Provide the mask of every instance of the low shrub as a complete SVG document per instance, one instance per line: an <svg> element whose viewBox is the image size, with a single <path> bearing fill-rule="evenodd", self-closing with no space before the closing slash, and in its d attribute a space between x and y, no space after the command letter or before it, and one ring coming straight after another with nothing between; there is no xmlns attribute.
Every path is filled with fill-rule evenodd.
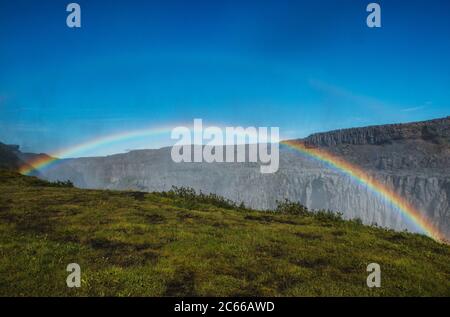
<svg viewBox="0 0 450 317"><path fill-rule="evenodd" d="M239 205L232 201L228 199L213 193L207 194L201 192L197 193L193 188L172 186L171 190L162 193L162 195L168 197L181 199L184 207L190 209L197 208L201 204L210 204L217 207L227 209L246 209L243 202Z"/></svg>

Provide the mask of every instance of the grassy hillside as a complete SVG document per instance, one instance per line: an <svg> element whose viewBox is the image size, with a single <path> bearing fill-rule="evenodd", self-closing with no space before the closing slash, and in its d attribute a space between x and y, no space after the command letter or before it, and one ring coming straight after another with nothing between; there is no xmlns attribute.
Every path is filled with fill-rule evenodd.
<svg viewBox="0 0 450 317"><path fill-rule="evenodd" d="M423 236L396 232L364 226L355 221L346 221L324 214L320 215L258 212L235 207L218 198L208 196L194 197L188 193L146 193L97 190L81 190L62 183L52 184L4 170L0 175L0 295L46 295L69 296L89 295L150 296L202 295L266 295L270 296L361 295L365 296L394 295L437 295L450 296L450 248ZM381 265L382 288L370 290L366 285L366 266L373 261ZM70 289L66 286L66 265L73 262L80 264L82 272L82 288Z"/></svg>

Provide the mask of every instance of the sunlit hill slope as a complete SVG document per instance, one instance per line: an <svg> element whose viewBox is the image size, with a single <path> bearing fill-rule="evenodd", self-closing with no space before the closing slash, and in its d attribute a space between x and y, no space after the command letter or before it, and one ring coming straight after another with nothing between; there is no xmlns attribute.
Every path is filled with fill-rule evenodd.
<svg viewBox="0 0 450 317"><path fill-rule="evenodd" d="M315 295L450 295L450 248L424 236L390 231L361 225L358 221L344 221L333 215L323 212L313 214L304 210L301 205L289 203L280 204L277 212L262 212L249 210L212 195L195 195L189 190L179 189L164 193L150 193L76 189L69 183L49 183L33 177L22 176L12 171L1 171L0 176L0 295L56 295L61 296L98 295L148 296L199 295L235 295L239 296L258 295L292 296ZM67 288L66 283L66 265L73 262L78 263L82 271L82 284L80 288ZM380 263L382 272L382 288L368 288L366 266L372 262Z"/></svg>

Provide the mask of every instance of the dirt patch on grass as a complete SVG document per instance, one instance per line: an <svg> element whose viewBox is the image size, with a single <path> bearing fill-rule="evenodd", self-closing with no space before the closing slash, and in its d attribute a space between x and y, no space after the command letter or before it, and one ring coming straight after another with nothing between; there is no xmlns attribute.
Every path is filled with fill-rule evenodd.
<svg viewBox="0 0 450 317"><path fill-rule="evenodd" d="M278 244L269 244L267 245L260 245L255 248L256 251L262 256L266 256L268 255L273 258L281 258L286 255L286 254L282 246Z"/></svg>
<svg viewBox="0 0 450 317"><path fill-rule="evenodd" d="M140 192L136 191L137 192L126 192L126 195L135 199L136 200L141 201L145 200L145 195L148 194L144 192Z"/></svg>
<svg viewBox="0 0 450 317"><path fill-rule="evenodd" d="M302 258L300 259L296 259L291 263L307 268L314 269L328 266L330 264L330 260L326 258Z"/></svg>
<svg viewBox="0 0 450 317"><path fill-rule="evenodd" d="M168 281L165 291L163 295L166 296L172 296L176 297L181 296L196 296L195 287L195 273L188 269L181 269L176 271L174 277Z"/></svg>
<svg viewBox="0 0 450 317"><path fill-rule="evenodd" d="M338 269L345 274L350 274L364 272L364 268L363 268L356 266L344 266Z"/></svg>
<svg viewBox="0 0 450 317"><path fill-rule="evenodd" d="M177 218L181 220L192 219L196 219L200 218L200 217L191 213L187 212L186 212L181 211L177 212Z"/></svg>
<svg viewBox="0 0 450 317"><path fill-rule="evenodd" d="M233 297L254 297L263 296L264 293L262 292L256 283L251 283L251 282L246 285L245 285L237 292L231 294L230 296Z"/></svg>
<svg viewBox="0 0 450 317"><path fill-rule="evenodd" d="M300 238L308 240L317 240L322 238L322 235L315 233L301 232L298 232L294 233L294 235Z"/></svg>
<svg viewBox="0 0 450 317"><path fill-rule="evenodd" d="M332 231L331 234L336 237L338 237L345 236L346 234L346 232L342 230L334 230L336 231Z"/></svg>
<svg viewBox="0 0 450 317"><path fill-rule="evenodd" d="M94 249L100 252L103 258L108 262L114 265L125 267L139 265L143 265L149 262L155 264L159 256L158 250L162 247L162 244L149 244L151 243L136 244L110 240L101 238L87 240L85 243Z"/></svg>
<svg viewBox="0 0 450 317"><path fill-rule="evenodd" d="M243 218L246 220L249 220L262 222L269 223L277 223L290 224L297 225L297 223L293 221L281 219L268 215L255 216L251 215L247 215Z"/></svg>
<svg viewBox="0 0 450 317"><path fill-rule="evenodd" d="M50 218L56 213L43 210L42 211L24 212L19 214L10 212L2 212L0 215L1 220L10 223L15 224L17 230L19 231L31 233L36 234L46 234L54 232L54 223Z"/></svg>
<svg viewBox="0 0 450 317"><path fill-rule="evenodd" d="M166 222L166 218L160 215L156 214L147 214L149 215L145 215L145 217L146 221L152 224L159 224L164 223Z"/></svg>
<svg viewBox="0 0 450 317"><path fill-rule="evenodd" d="M218 228L229 228L230 226L231 225L221 222L215 222L211 224L213 225L211 226Z"/></svg>
<svg viewBox="0 0 450 317"><path fill-rule="evenodd" d="M287 291L292 288L304 282L304 279L297 277L286 275L284 276L279 276L276 281L275 281L278 292L282 293Z"/></svg>

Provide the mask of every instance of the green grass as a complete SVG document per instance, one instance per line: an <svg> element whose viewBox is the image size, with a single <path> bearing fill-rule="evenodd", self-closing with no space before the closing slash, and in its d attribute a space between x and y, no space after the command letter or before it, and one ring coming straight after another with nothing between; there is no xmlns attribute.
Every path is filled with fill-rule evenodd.
<svg viewBox="0 0 450 317"><path fill-rule="evenodd" d="M362 225L356 221L346 221L323 214L316 216L309 213L281 212L276 213L253 211L210 195L196 196L189 192L147 193L76 189L65 183L53 184L4 170L0 175L0 296L182 296L186 295L201 296L355 296L450 296L450 247L420 235L401 233ZM366 267L371 261L381 265L382 288L370 289L366 286ZM82 287L70 289L66 285L66 265L73 262L80 264L82 272ZM292 205L284 205L291 211Z"/></svg>

